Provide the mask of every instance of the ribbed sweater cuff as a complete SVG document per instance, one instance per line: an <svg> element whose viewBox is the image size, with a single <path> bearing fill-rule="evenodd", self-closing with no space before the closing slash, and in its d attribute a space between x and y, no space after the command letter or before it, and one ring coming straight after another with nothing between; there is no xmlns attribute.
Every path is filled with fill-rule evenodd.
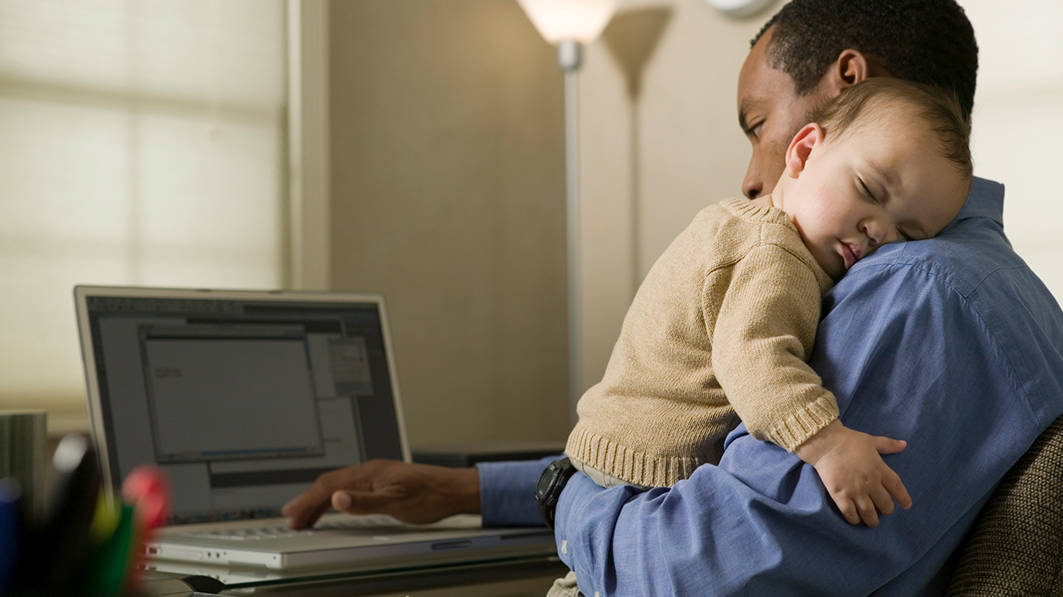
<svg viewBox="0 0 1063 597"><path fill-rule="evenodd" d="M791 452L839 417L839 413L836 400L832 394L826 393L812 402L794 411L771 427L763 438Z"/></svg>
<svg viewBox="0 0 1063 597"><path fill-rule="evenodd" d="M578 425L570 435L565 451L570 457L578 460L585 464L631 484L647 487L670 487L680 480L689 477L697 467L706 461L695 458L652 454L631 448L591 432Z"/></svg>

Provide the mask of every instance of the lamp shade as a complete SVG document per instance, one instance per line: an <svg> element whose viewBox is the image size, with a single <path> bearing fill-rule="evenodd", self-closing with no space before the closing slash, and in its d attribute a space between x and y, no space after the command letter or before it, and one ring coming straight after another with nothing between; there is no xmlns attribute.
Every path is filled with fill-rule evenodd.
<svg viewBox="0 0 1063 597"><path fill-rule="evenodd" d="M709 4L725 15L730 17L741 18L749 17L762 11L775 3L775 0L707 0Z"/></svg>
<svg viewBox="0 0 1063 597"><path fill-rule="evenodd" d="M557 43L563 41L591 42L600 34L616 8L617 0L517 0L519 4L543 37L550 43Z"/></svg>

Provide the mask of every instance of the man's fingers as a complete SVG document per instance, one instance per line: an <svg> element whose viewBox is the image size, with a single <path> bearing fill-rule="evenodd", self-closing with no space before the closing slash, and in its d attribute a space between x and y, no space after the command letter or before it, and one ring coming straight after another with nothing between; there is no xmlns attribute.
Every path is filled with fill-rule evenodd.
<svg viewBox="0 0 1063 597"><path fill-rule="evenodd" d="M287 517L299 517L305 512L314 508L327 499L328 493L322 490L315 484L308 489L303 493L291 500L282 507L281 514Z"/></svg>
<svg viewBox="0 0 1063 597"><path fill-rule="evenodd" d="M332 494L331 501L332 507L341 512L349 512L351 509L352 500L350 494L344 491L337 491Z"/></svg>
<svg viewBox="0 0 1063 597"><path fill-rule="evenodd" d="M907 444L904 440L895 439L883 436L875 436L875 444L877 451L881 454L893 454L898 453L904 450Z"/></svg>
<svg viewBox="0 0 1063 597"><path fill-rule="evenodd" d="M386 513L387 507L395 503L395 497L374 492L354 491L345 491L341 490L333 493L331 497L331 505L337 510L350 514L363 514Z"/></svg>
<svg viewBox="0 0 1063 597"><path fill-rule="evenodd" d="M319 492L314 492L312 487L311 489L298 496L283 506L281 510L281 514L290 519L289 523L292 528L297 529L306 527L314 521L307 521L311 518L317 519L314 514L320 507L323 500L316 495Z"/></svg>
<svg viewBox="0 0 1063 597"><path fill-rule="evenodd" d="M294 529L306 528L313 525L319 517L328 510L332 494L340 483L340 471L332 471L318 477L310 487L301 494L284 505L281 510L282 515L288 517L290 527Z"/></svg>
<svg viewBox="0 0 1063 597"><path fill-rule="evenodd" d="M293 529L301 529L310 527L327 511L329 506L327 502L314 505L304 502L297 502L293 500L282 509L282 514L289 518L289 526Z"/></svg>

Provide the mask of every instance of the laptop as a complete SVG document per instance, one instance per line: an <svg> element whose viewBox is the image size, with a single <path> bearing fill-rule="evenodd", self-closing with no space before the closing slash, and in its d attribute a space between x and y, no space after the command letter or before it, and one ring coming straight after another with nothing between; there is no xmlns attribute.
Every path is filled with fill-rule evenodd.
<svg viewBox="0 0 1063 597"><path fill-rule="evenodd" d="M552 534L544 528L483 529L477 516L455 516L431 525L405 525L385 516L355 517L337 513L327 514L311 530L291 531L279 512L283 504L306 489L323 472L375 458L410 460L385 304L381 296L327 292L236 291L77 286L74 295L87 384L91 427L106 477L115 488L135 466L152 465L164 471L172 485L172 520L145 549L154 561L280 571L342 566L365 569L548 556L556 553Z"/></svg>

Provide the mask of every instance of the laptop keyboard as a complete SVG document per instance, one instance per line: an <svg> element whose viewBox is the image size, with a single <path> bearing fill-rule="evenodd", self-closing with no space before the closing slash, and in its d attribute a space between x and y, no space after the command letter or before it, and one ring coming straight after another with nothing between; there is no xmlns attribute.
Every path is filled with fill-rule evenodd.
<svg viewBox="0 0 1063 597"><path fill-rule="evenodd" d="M187 535L202 538L244 541L300 536L312 536L318 531L367 528L394 527L397 523L393 518L383 515L367 515L341 519L337 519L327 523L322 523L310 529L293 530L283 525L264 527L253 527L187 534Z"/></svg>

